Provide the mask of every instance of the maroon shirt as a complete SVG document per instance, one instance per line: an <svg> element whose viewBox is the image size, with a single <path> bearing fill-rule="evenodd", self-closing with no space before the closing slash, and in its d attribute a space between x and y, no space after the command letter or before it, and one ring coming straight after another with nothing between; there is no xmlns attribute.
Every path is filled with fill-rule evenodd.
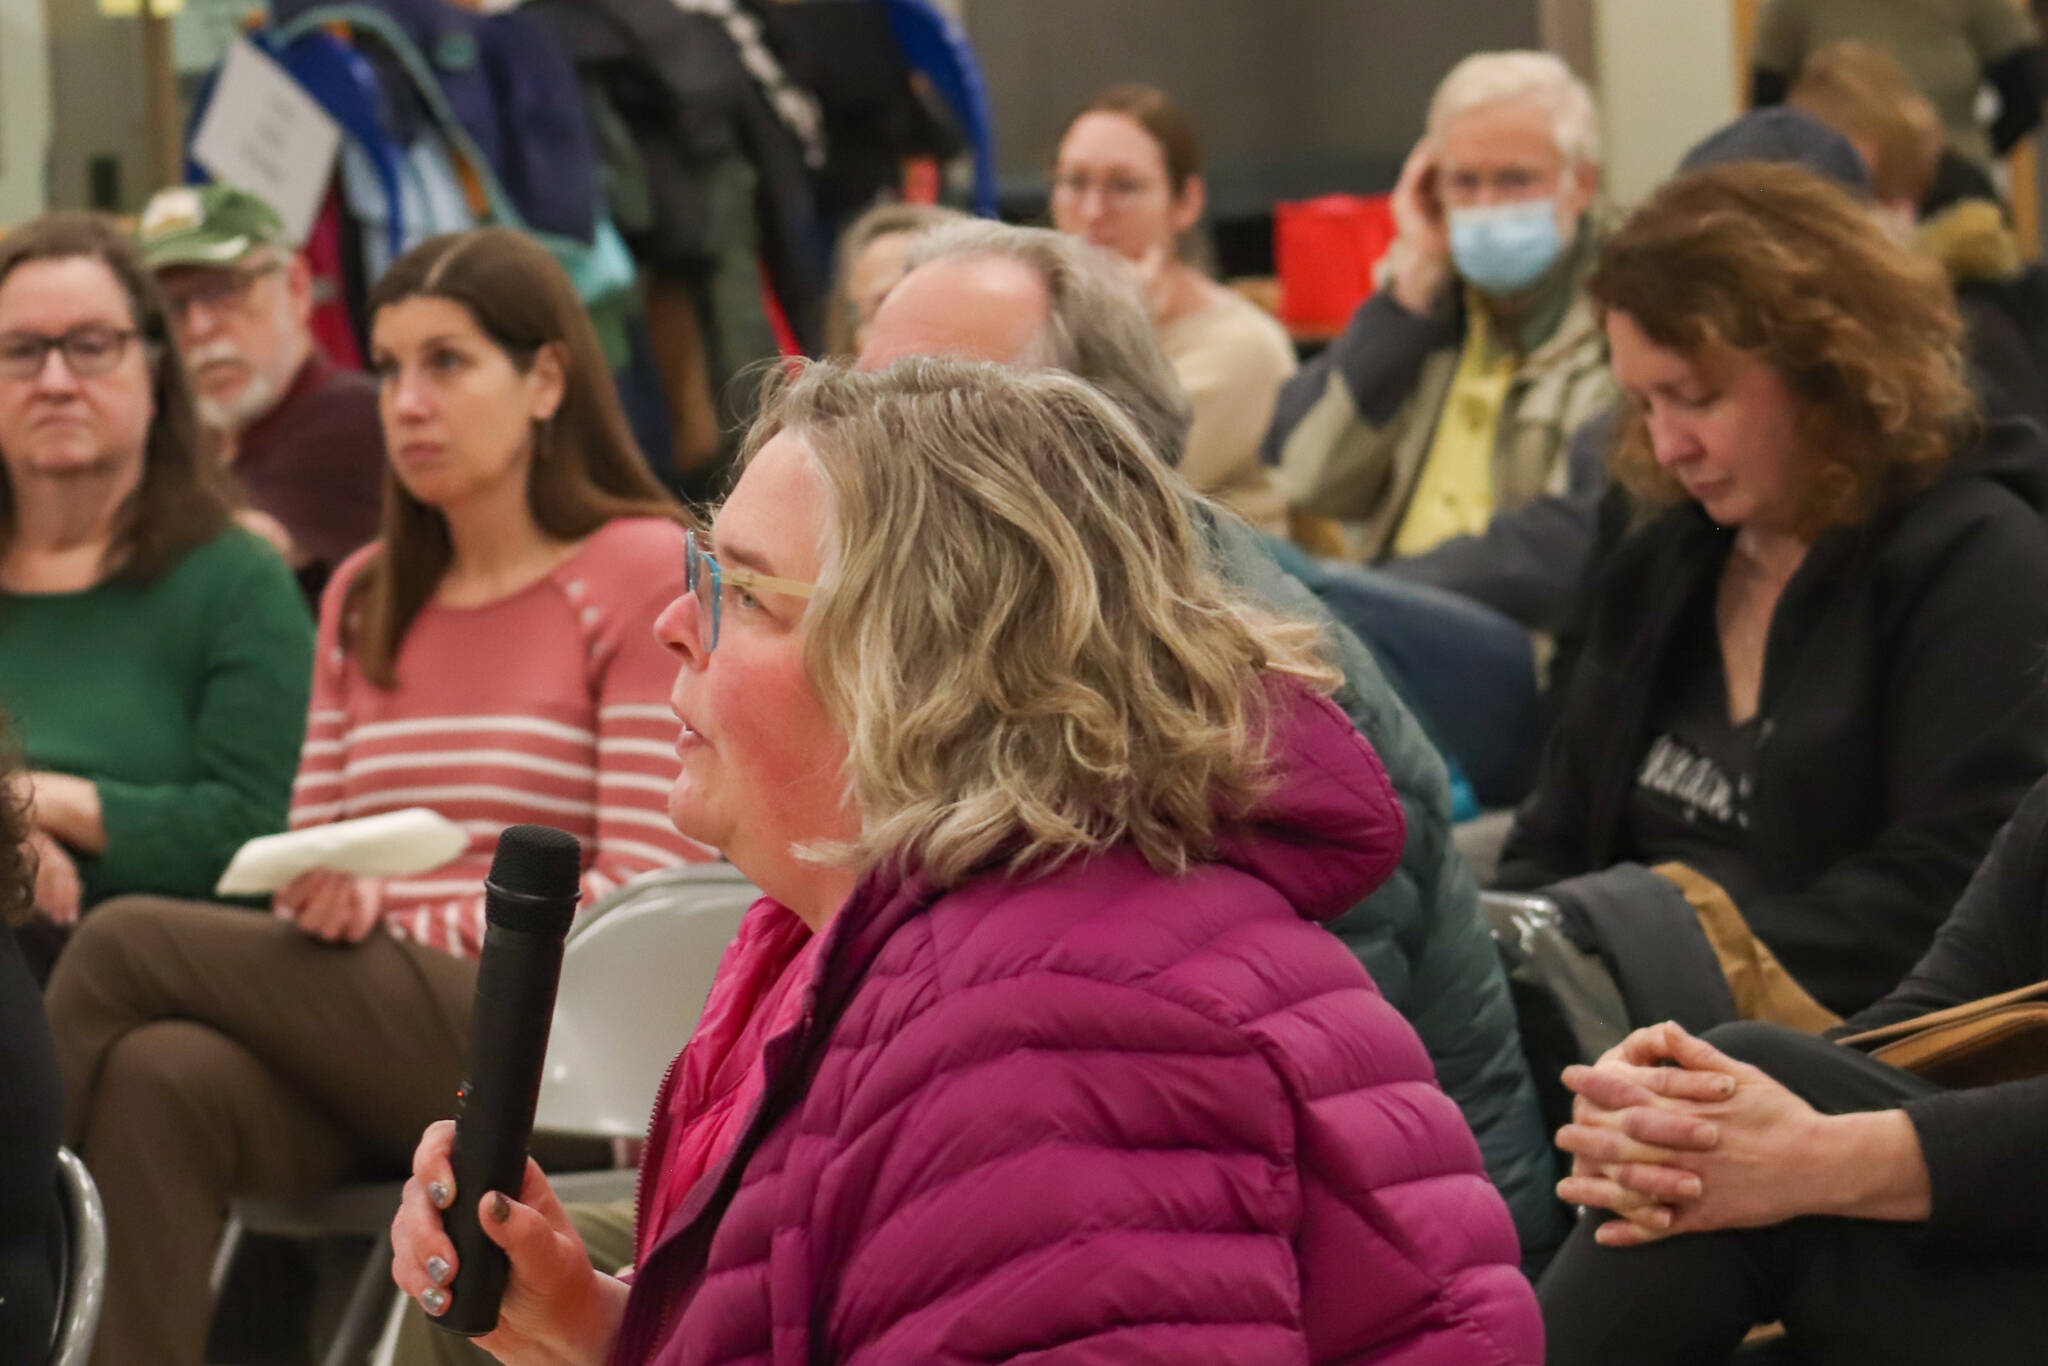
<svg viewBox="0 0 2048 1366"><path fill-rule="evenodd" d="M312 559L298 577L314 599L331 571L355 549L376 537L378 531L384 451L375 381L364 373L337 368L315 349L275 406L239 435L232 468L254 506L277 519Z"/></svg>

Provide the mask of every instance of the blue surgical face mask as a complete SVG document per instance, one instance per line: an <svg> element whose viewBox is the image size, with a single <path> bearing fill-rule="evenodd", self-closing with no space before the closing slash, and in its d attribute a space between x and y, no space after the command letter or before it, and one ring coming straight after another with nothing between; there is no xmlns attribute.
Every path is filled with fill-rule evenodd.
<svg viewBox="0 0 2048 1366"><path fill-rule="evenodd" d="M1508 295L1524 291L1538 282L1562 254L1564 246L1557 226L1555 199L1544 198L1484 207L1452 210L1448 216L1451 254L1458 273L1467 282L1487 294Z"/></svg>

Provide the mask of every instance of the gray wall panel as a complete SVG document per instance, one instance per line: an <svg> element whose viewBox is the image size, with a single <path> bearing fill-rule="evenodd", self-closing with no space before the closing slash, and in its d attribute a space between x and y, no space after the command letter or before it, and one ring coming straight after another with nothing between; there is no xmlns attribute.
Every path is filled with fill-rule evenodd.
<svg viewBox="0 0 2048 1366"><path fill-rule="evenodd" d="M1471 50L1538 45L1538 7L1534 0L967 0L964 16L989 84L1006 193L1021 193L1041 185L1061 126L1071 110L1104 85L1131 78L1161 85L1190 110L1203 134L1218 211L1226 215L1253 209L1275 198L1336 189L1384 189L1417 134L1430 92L1448 67Z"/></svg>

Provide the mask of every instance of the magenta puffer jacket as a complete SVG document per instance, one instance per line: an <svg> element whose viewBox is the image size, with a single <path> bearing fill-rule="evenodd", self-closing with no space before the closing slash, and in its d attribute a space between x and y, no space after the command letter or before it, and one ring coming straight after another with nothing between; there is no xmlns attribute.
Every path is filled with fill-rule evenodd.
<svg viewBox="0 0 2048 1366"><path fill-rule="evenodd" d="M1210 862L1172 879L1123 849L1027 882L992 875L942 894L920 879L864 882L831 924L798 1023L766 1044L767 1089L730 1155L694 1187L638 1271L613 1363L1116 1363L1383 1363L1387 1366L1538 1366L1543 1334L1507 1208L1483 1175L1479 1149L1410 1026L1381 998L1350 952L1317 924L1354 904L1396 865L1403 821L1381 764L1336 707L1292 691L1279 731L1283 786ZM648 1161L666 1150L658 1119Z"/></svg>

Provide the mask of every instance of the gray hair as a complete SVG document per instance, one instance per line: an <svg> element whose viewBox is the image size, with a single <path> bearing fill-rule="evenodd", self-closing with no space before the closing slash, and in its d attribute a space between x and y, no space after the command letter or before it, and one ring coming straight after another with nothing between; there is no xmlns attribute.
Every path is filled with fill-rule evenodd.
<svg viewBox="0 0 2048 1366"><path fill-rule="evenodd" d="M1567 165L1597 166L1602 158L1596 108L1590 90L1557 55L1544 52L1519 50L1475 53L1461 60L1443 79L1432 98L1425 127L1432 138L1439 137L1450 121L1481 106L1528 98L1542 100L1552 114L1554 143Z"/></svg>
<svg viewBox="0 0 2048 1366"><path fill-rule="evenodd" d="M1027 363L1074 374L1106 394L1126 412L1152 447L1167 463L1178 466L1192 419L1190 404L1161 346L1137 273L1122 261L1081 239L1047 229L1010 226L985 219L945 224L925 231L912 241L905 258L906 274L935 261L991 257L1013 260L1032 270L1043 284L1050 302L1049 321Z"/></svg>
<svg viewBox="0 0 2048 1366"><path fill-rule="evenodd" d="M951 221L962 221L966 216L944 206L897 202L880 202L867 209L842 231L835 252L834 276L827 308L825 354L842 359L855 353L858 327L854 303L849 294L854 264L866 247L881 238L896 234L915 235Z"/></svg>

